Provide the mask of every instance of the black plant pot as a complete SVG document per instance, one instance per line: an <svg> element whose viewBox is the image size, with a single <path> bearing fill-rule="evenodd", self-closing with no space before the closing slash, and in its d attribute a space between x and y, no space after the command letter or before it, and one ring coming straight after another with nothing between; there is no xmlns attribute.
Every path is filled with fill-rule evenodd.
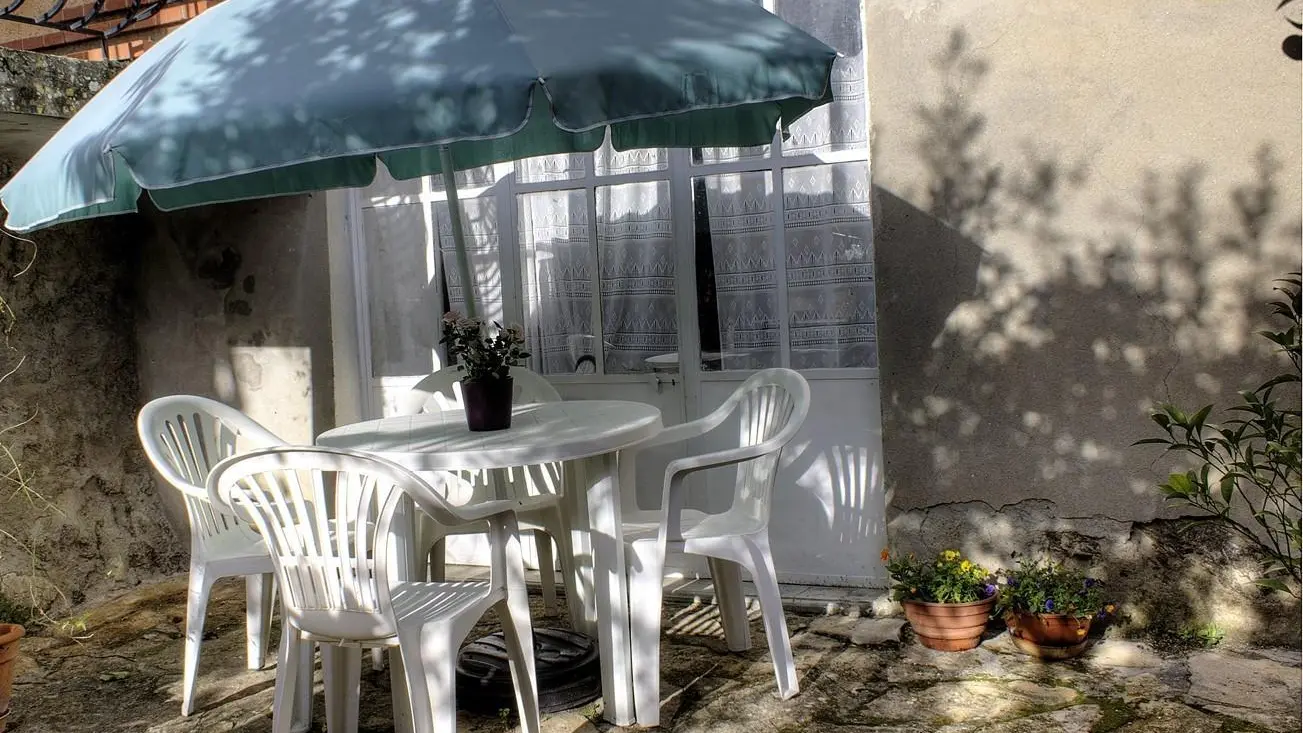
<svg viewBox="0 0 1303 733"><path fill-rule="evenodd" d="M462 386L464 408L469 431L491 431L507 429L511 424L512 411L513 379L508 377L504 379L495 379L480 381L463 381Z"/></svg>

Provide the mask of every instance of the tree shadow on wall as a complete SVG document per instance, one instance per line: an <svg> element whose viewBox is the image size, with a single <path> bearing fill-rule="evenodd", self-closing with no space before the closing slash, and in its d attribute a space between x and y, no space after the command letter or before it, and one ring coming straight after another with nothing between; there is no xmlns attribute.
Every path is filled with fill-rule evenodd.
<svg viewBox="0 0 1303 733"><path fill-rule="evenodd" d="M1172 622L1198 621L1218 594L1256 603L1260 614L1282 610L1242 585L1225 589L1226 574L1198 572L1202 560L1171 566L1164 557L1184 546L1161 531L1148 537L1119 537L1131 517L1161 515L1161 495L1152 487L1170 466L1164 459L1129 444L1151 432L1146 409L1156 401L1227 404L1234 391L1265 379L1273 363L1254 332L1265 319L1271 279L1299 266L1287 243L1298 239L1300 223L1280 207L1279 160L1267 145L1253 159L1253 179L1224 192L1210 191L1198 162L1174 171L1138 170L1140 194L1132 200L1089 201L1087 164L1039 154L1029 141L1021 158L996 160L986 140L987 119L971 102L990 67L957 31L933 67L942 82L938 102L918 108L917 160L927 176L918 191L875 190L880 331L884 372L883 431L894 540L902 549L925 552L956 543L990 563L1010 565L1012 552L1043 549L1116 568L1125 594L1148 598L1156 580L1185 600ZM1268 620L1245 622L1265 638L1298 637L1298 624L1267 630Z"/></svg>

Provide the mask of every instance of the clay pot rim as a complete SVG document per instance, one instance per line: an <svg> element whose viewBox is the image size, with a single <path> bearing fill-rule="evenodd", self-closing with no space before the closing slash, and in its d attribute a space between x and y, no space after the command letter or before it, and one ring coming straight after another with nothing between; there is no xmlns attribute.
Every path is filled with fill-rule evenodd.
<svg viewBox="0 0 1303 733"><path fill-rule="evenodd" d="M1010 613L1019 616L1026 616L1049 619L1070 619L1084 621L1093 621L1096 614L1078 615L1074 615L1058 613L1022 611L1010 609Z"/></svg>
<svg viewBox="0 0 1303 733"><path fill-rule="evenodd" d="M0 645L12 643L25 635L25 629L22 625L9 623L0 623Z"/></svg>
<svg viewBox="0 0 1303 733"><path fill-rule="evenodd" d="M926 607L946 607L953 608L976 607L988 604L993 604L995 600L995 595L978 601L962 603L930 602L918 600L902 600L901 604L913 604Z"/></svg>

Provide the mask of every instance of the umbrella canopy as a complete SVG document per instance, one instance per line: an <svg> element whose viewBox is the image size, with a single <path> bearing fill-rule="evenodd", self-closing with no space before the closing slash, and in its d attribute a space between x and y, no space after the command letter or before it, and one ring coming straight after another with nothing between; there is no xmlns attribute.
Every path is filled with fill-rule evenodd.
<svg viewBox="0 0 1303 733"><path fill-rule="evenodd" d="M175 31L127 67L58 132L0 191L10 231L29 231L61 222L135 210L143 190L163 210L220 202L370 184L378 158L398 180L538 155L596 150L609 130L614 149L761 145L804 113L832 99L830 77L836 51L746 0L226 0Z"/></svg>

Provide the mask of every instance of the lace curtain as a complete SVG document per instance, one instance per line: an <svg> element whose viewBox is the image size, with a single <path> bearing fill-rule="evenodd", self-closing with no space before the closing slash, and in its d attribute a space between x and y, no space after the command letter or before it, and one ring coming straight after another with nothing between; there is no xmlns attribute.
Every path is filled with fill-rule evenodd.
<svg viewBox="0 0 1303 733"><path fill-rule="evenodd" d="M695 150L694 165L704 173L693 180L696 262L675 262L668 182L598 187L591 211L582 191L520 195L517 219L525 278L526 311L537 368L549 374L589 370L596 366L592 316L594 266L589 218L595 215L604 356L608 373L638 372L676 363L678 325L674 293L676 267L696 267L701 322L703 369L759 369L781 363L781 288L785 288L791 366L798 368L877 366L868 162L854 162L783 168L781 198L771 171L710 175L708 164L748 160L765 167L771 146ZM779 0L776 13L842 51L833 73L835 102L796 122L783 144L783 157L867 149L860 11L856 0ZM570 185L586 176L584 157L572 154L517 163L518 180ZM662 150L616 153L605 147L593 156L596 175L667 170L668 155ZM787 278L780 283L779 257Z"/></svg>

